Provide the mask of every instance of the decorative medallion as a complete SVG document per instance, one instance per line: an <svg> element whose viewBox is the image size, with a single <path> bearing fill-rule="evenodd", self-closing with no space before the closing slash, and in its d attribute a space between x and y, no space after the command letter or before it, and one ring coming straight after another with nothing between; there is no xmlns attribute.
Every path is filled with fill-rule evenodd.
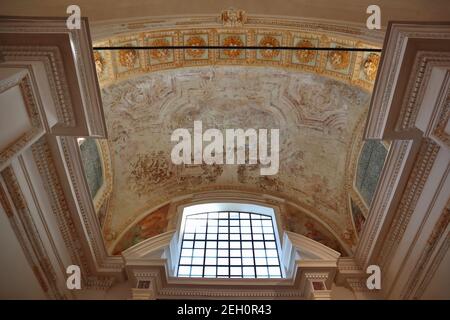
<svg viewBox="0 0 450 320"><path fill-rule="evenodd" d="M241 47L245 45L239 36L228 36L224 38L223 42L223 46L228 47ZM238 58L241 54L242 50L240 49L235 49L232 48L228 49L224 49L223 52L227 57L232 58Z"/></svg>
<svg viewBox="0 0 450 320"><path fill-rule="evenodd" d="M245 11L243 10L237 10L233 8L231 8L226 10L222 11L221 16L221 20L224 26L229 27L242 26L247 20L247 15Z"/></svg>
<svg viewBox="0 0 450 320"><path fill-rule="evenodd" d="M167 59L170 53L168 48L164 49L154 49L150 50L150 57L159 61L163 61ZM163 38L159 38L151 41L150 46L160 47L165 46L169 46L171 45L169 41L167 39Z"/></svg>
<svg viewBox="0 0 450 320"><path fill-rule="evenodd" d="M276 57L280 54L280 51L278 50L271 49L271 48L280 46L280 42L275 37L267 35L262 38L259 42L259 46L263 47L267 47L269 49L261 49L260 52L261 56L266 59L272 59Z"/></svg>
<svg viewBox="0 0 450 320"><path fill-rule="evenodd" d="M380 60L380 56L377 54L372 53L367 56L363 63L363 72L368 81L374 81L376 76L378 67Z"/></svg>
<svg viewBox="0 0 450 320"><path fill-rule="evenodd" d="M187 39L186 44L188 46L197 46L201 47L202 46L206 46L206 42L202 37L198 36L192 36ZM198 58L202 56L205 52L205 49L197 48L186 49L186 54L191 57L194 58Z"/></svg>
<svg viewBox="0 0 450 320"><path fill-rule="evenodd" d="M328 60L330 64L333 69L340 70L348 68L348 67L350 63L350 53L347 51L331 51L328 56Z"/></svg>
<svg viewBox="0 0 450 320"><path fill-rule="evenodd" d="M296 57L300 63L307 64L311 63L315 59L316 53L318 51L306 50L297 50L295 53ZM296 43L296 47L303 47L310 48L314 47L313 43L309 40L304 39L302 40L301 40Z"/></svg>
<svg viewBox="0 0 450 320"><path fill-rule="evenodd" d="M132 49L125 49L119 51L119 62L121 66L128 68L133 68L135 64L138 57L136 50Z"/></svg>

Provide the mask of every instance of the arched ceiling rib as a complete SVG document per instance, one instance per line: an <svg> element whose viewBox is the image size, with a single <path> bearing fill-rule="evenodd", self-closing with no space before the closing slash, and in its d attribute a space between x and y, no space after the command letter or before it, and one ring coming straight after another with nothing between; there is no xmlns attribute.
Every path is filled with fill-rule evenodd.
<svg viewBox="0 0 450 320"><path fill-rule="evenodd" d="M366 29L318 22L290 21L271 19L259 19L253 24L247 23L248 18L231 26L227 22L213 16L207 28L200 23L186 22L178 24L178 20L168 19L168 23L172 26L165 25L160 29L152 23L122 24L117 27L107 25L104 36L113 35L94 42L94 47L159 46L219 46L230 47L230 49L199 49L173 50L167 49L135 50L131 49L98 51L93 51L100 83L103 86L125 79L155 71L185 67L220 65L266 66L318 74L345 82L368 91L372 89L380 59L380 52L315 51L275 50L269 48L274 46L307 47L321 47L380 48L380 33L376 32L369 36ZM232 46L266 46L268 50L235 50Z"/></svg>

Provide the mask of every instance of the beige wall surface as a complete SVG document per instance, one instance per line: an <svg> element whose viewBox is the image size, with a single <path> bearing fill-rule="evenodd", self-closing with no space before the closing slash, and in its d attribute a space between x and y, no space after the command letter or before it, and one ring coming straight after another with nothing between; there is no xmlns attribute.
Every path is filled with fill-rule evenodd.
<svg viewBox="0 0 450 320"><path fill-rule="evenodd" d="M45 299L46 297L22 250L21 246L17 239L5 212L0 205L0 240L2 244L2 248L0 251L0 259L2 271L0 273L0 300L5 299Z"/></svg>
<svg viewBox="0 0 450 320"><path fill-rule="evenodd" d="M79 5L83 16L87 17L93 22L105 20L157 16L196 14L218 14L225 8L233 7L245 10L250 14L274 15L345 21L356 23L365 23L368 16L366 10L369 5L376 4L381 7L382 20L383 26L390 20L450 21L450 6L448 0L316 0L284 0L280 1L266 0L223 0L219 1L203 0L130 0L124 1L92 0L3 0L0 3L0 15L36 16L65 16L67 6L71 4Z"/></svg>

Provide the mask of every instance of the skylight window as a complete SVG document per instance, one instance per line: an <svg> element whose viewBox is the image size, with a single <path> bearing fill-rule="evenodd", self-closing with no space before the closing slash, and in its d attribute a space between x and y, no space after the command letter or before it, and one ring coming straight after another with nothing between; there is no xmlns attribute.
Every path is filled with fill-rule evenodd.
<svg viewBox="0 0 450 320"><path fill-rule="evenodd" d="M184 213L180 238L180 254L177 273L179 277L232 278L281 278L283 273L280 266L278 237L272 209L253 205L223 204L212 204L208 205L199 205L186 208Z"/></svg>

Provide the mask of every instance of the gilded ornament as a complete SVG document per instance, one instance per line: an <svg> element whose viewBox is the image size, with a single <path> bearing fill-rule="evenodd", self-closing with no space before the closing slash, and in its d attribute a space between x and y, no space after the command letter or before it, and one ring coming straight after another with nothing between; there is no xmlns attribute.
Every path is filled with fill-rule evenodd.
<svg viewBox="0 0 450 320"><path fill-rule="evenodd" d="M297 58L299 62L307 64L314 60L316 52L317 51L307 50L297 50L295 53ZM308 40L301 40L297 42L296 46L299 47L303 47L312 48L313 46L312 42Z"/></svg>
<svg viewBox="0 0 450 320"><path fill-rule="evenodd" d="M205 41L202 37L198 36L190 36L186 42L187 47L188 46L197 46L199 47L207 45ZM191 57L196 58L200 57L204 54L205 50L206 49L198 48L192 48L186 50L187 55Z"/></svg>
<svg viewBox="0 0 450 320"><path fill-rule="evenodd" d="M121 66L128 68L133 68L137 59L137 53L135 50L131 49L126 49L124 50L120 50L119 53L119 62Z"/></svg>
<svg viewBox="0 0 450 320"><path fill-rule="evenodd" d="M363 63L363 71L366 78L370 81L374 81L376 76L378 67L380 60L380 56L376 54L372 53L367 56Z"/></svg>
<svg viewBox="0 0 450 320"><path fill-rule="evenodd" d="M281 51L272 49L274 47L278 47L280 44L278 40L275 37L271 36L265 36L259 41L259 46L263 47L267 47L269 49L261 49L260 52L263 57L267 59L272 59L276 57L281 53L279 52Z"/></svg>
<svg viewBox="0 0 450 320"><path fill-rule="evenodd" d="M165 48L166 49L154 49L150 50L150 56L154 59L162 61L167 59L169 55L169 49ZM157 47L170 46L170 44L168 40L164 38L158 38L160 39L156 39L152 40L150 45L153 46Z"/></svg>
<svg viewBox="0 0 450 320"><path fill-rule="evenodd" d="M223 46L228 47L240 47L244 46L244 44L241 39L237 36L229 36L225 38L223 42ZM230 58L236 58L241 54L241 50L239 49L235 49L231 48L229 49L225 49L224 48L223 53Z"/></svg>
<svg viewBox="0 0 450 320"><path fill-rule="evenodd" d="M224 26L230 27L241 26L247 21L247 15L245 11L243 10L237 10L233 8L231 8L226 10L222 11L221 16L221 20Z"/></svg>
<svg viewBox="0 0 450 320"><path fill-rule="evenodd" d="M104 59L98 51L94 51L94 60L97 74L100 75L103 73L104 69L105 60Z"/></svg>
<svg viewBox="0 0 450 320"><path fill-rule="evenodd" d="M346 51L331 51L329 55L329 61L332 67L337 70L344 69L348 67L350 62L350 53Z"/></svg>

